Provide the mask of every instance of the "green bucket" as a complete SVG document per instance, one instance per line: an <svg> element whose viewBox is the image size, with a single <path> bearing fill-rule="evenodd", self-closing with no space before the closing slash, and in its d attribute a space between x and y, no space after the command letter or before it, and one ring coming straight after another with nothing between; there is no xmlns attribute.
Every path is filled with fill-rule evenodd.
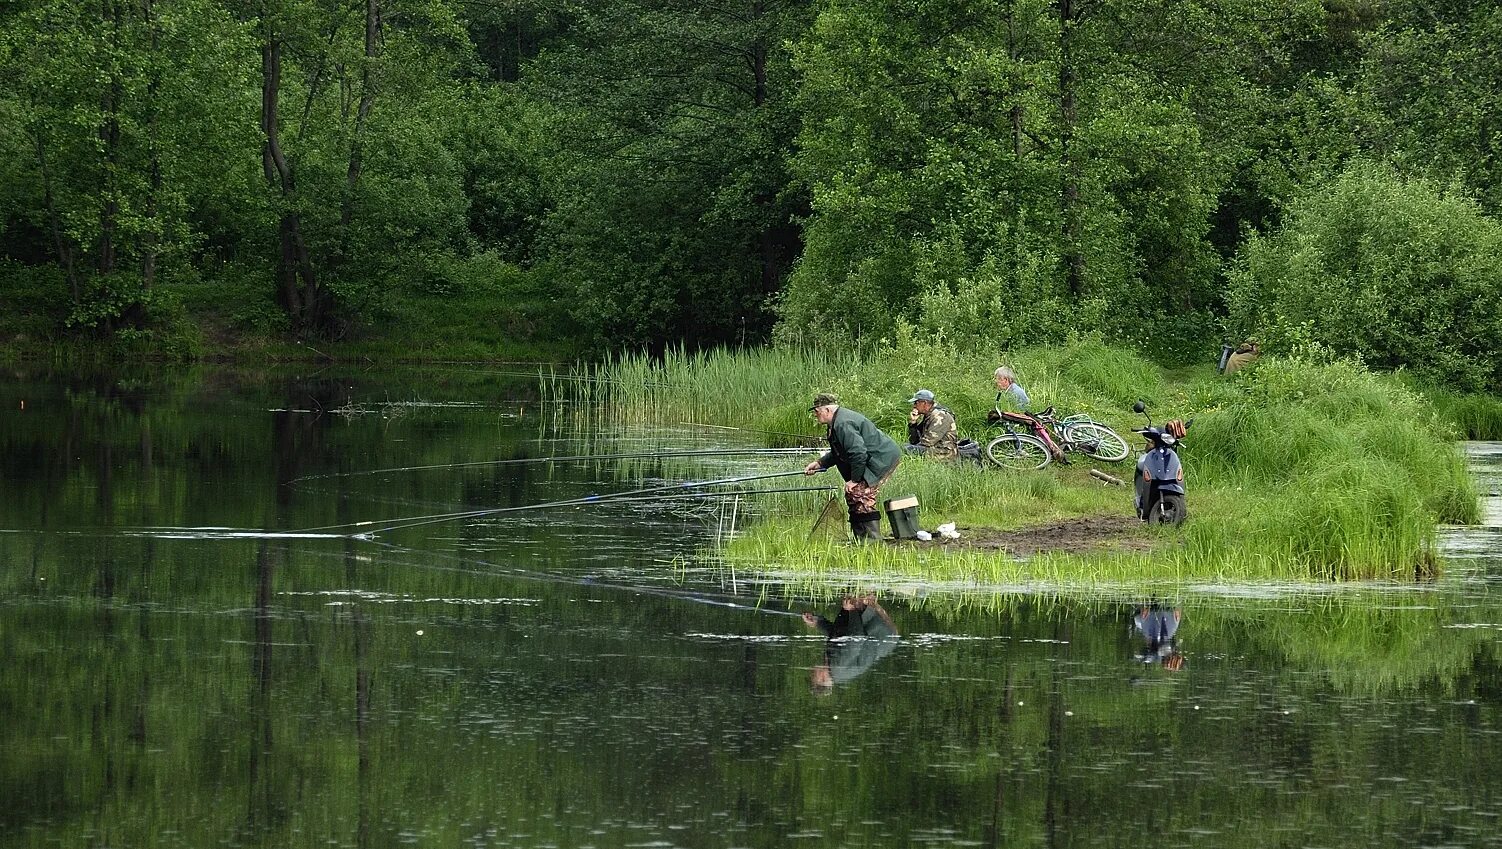
<svg viewBox="0 0 1502 849"><path fill-rule="evenodd" d="M906 495L886 500L883 505L893 532L894 539L914 539L919 529L918 508L919 501L915 495Z"/></svg>

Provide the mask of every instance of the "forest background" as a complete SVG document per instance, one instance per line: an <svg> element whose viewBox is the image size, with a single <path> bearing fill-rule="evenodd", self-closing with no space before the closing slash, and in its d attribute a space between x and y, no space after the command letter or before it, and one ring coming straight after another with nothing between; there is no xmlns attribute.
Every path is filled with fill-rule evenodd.
<svg viewBox="0 0 1502 849"><path fill-rule="evenodd" d="M1502 6L1458 0L193 0L9 0L0 12L0 350L11 356L60 351L187 357L296 354L472 359L593 357L608 351L789 342L854 347L904 335L994 350L1090 335L1170 364L1213 359L1220 343L1255 336L1271 351L1321 347L1461 391L1502 391Z"/></svg>

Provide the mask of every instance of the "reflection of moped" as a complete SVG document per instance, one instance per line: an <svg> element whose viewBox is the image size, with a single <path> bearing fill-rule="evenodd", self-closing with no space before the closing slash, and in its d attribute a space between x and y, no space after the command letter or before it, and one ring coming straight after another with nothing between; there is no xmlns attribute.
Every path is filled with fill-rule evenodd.
<svg viewBox="0 0 1502 849"><path fill-rule="evenodd" d="M1167 421L1160 427L1153 425L1143 402L1137 401L1132 410L1147 417L1147 426L1133 431L1146 439L1148 445L1136 464L1135 495L1134 502L1138 518L1153 524L1181 525L1187 515L1183 467L1177 453L1177 445L1192 422Z"/></svg>
<svg viewBox="0 0 1502 849"><path fill-rule="evenodd" d="M1176 670L1182 668L1184 661L1183 654L1179 651L1175 637L1179 625L1182 619L1182 612L1179 608L1167 609L1154 605L1138 608L1133 618L1133 627L1145 640L1144 646L1135 657L1144 664L1161 664L1165 669Z"/></svg>

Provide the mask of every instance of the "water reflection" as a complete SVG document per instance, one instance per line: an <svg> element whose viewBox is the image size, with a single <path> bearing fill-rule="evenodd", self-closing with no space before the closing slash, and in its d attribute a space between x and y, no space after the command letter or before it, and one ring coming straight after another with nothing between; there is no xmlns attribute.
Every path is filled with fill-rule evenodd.
<svg viewBox="0 0 1502 849"><path fill-rule="evenodd" d="M812 668L810 675L811 689L817 694L829 694L836 684L845 684L868 671L895 648L899 639L899 633L890 615L880 604L873 593L863 596L844 596L833 620L808 612L802 613L802 620L809 628L824 633L826 640L822 662Z"/></svg>
<svg viewBox="0 0 1502 849"><path fill-rule="evenodd" d="M1144 664L1160 665L1167 670L1176 671L1184 667L1184 656L1178 645L1176 637L1183 616L1181 608L1168 608L1155 603L1138 607L1135 611L1132 619L1134 631L1142 638L1142 644L1134 657Z"/></svg>
<svg viewBox="0 0 1502 849"><path fill-rule="evenodd" d="M1105 589L1090 593L933 584L911 577L871 595L844 595L854 577L789 591L783 577L688 559L713 529L654 504L572 510L394 532L387 540L273 537L250 529L318 527L416 513L523 504L668 481L771 470L748 459L506 467L458 464L543 452L572 454L701 439L668 429L564 430L491 402L521 388L399 374L335 379L212 373L196 380L31 383L26 411L0 409L0 800L0 846L787 846L808 840L862 846L1374 845L1502 846L1502 571L1497 530L1446 531L1446 575L1424 587L1276 584ZM1175 668L1167 686L1132 686L1131 668ZM336 477L342 471L409 466L427 471ZM1502 450L1475 454L1498 481Z"/></svg>

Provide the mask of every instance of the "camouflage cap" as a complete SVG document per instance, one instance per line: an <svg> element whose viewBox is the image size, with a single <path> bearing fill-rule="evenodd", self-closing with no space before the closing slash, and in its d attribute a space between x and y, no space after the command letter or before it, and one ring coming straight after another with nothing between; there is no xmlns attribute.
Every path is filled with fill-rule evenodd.
<svg viewBox="0 0 1502 849"><path fill-rule="evenodd" d="M823 392L817 394L814 398L812 406L808 409L811 411L823 406L839 405L839 400L838 396L832 393Z"/></svg>

